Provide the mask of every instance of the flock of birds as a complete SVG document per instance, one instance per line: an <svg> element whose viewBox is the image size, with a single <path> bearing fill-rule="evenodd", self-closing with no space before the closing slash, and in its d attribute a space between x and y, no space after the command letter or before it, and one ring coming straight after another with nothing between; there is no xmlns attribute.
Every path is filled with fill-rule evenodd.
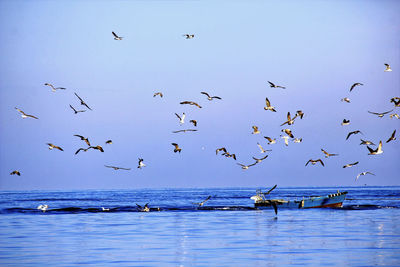
<svg viewBox="0 0 400 267"><path fill-rule="evenodd" d="M75 155L81 152L86 152L91 149L104 152L102 145L92 145L87 137L76 134L74 136L80 138L88 147L81 147L76 150ZM292 130L288 128L283 128L280 136L284 141L285 145L288 146L290 140L295 143L301 143L303 138L295 137ZM305 114L302 110L297 110L293 116L290 112L287 112L286 120L280 126L290 126L300 119L301 121ZM368 151L368 155L377 155L383 153L381 140L378 145L375 149L369 147L376 145L371 141L361 139L360 145L366 145ZM368 112L381 118L390 113L397 107L400 107L400 97L394 97L389 101L394 104L394 108L385 112ZM69 105L73 112L76 114L92 110L86 102L76 93L74 93L81 105L85 109L80 110L73 106ZM247 164L237 163L243 170L247 170L252 167L263 162L268 156L268 154L261 158L252 157L254 162ZM222 151L221 155L236 161L237 155L228 151L224 146L216 149L217 156ZM266 97L264 111L276 112L276 108L272 105L270 100ZM305 167L309 164L314 165L318 164L325 166L322 158L310 159L305 163ZM38 117L24 112L21 108L14 107L20 113L22 118L40 119ZM201 94L205 96L208 101L218 100L222 101L222 98L218 96L213 96L206 92L202 91ZM180 105L190 105L201 109L203 107L194 101L181 101ZM180 125L185 123L186 113L179 114L175 113ZM268 141L266 145L273 145L277 143L277 139L269 136L263 136ZM171 143L174 153L181 153L182 149L178 143ZM129 171L131 168L108 165L103 165L107 168ZM63 87L56 87L49 83L43 85L50 87L52 92L60 90L67 90ZM270 88L285 89L287 87L268 81ZM56 149L60 151L65 151L59 146L51 143L47 143L49 150ZM172 133L178 133L195 132L198 130L191 128L174 131ZM360 134L364 134L359 130L348 132L346 140L355 135ZM327 159L339 154L330 153L323 149L320 149ZM257 125L253 125L251 134L257 135L261 133ZM137 168L141 169L146 166L143 158L139 158ZM396 130L394 130L390 137L387 139L386 143L396 140ZM358 82L350 86L350 93L356 88L365 84ZM266 149L259 143L257 143L261 153L265 153L273 150ZM369 174L376 175L368 171L365 171L358 174L355 180L357 181L360 176ZM112 32L115 41L120 41L124 38ZM183 34L184 39L194 39L194 34ZM154 92L153 97L163 98L163 92ZM148 204L143 207L138 206L139 211L149 211ZM349 168L359 163L357 162L346 164L342 168ZM350 120L344 118L341 125L345 126L350 124ZM392 70L389 64L384 64L386 68L384 72L391 72ZM192 119L188 122L197 128L197 120ZM391 113L390 117L400 119L399 113ZM21 175L20 170L14 170L9 175ZM212 197L211 196L199 203L193 203L201 206ZM349 104L351 101L348 97L345 97L340 100ZM46 205L42 205L37 209L45 210L49 207ZM105 145L112 145L112 140L106 140Z"/></svg>

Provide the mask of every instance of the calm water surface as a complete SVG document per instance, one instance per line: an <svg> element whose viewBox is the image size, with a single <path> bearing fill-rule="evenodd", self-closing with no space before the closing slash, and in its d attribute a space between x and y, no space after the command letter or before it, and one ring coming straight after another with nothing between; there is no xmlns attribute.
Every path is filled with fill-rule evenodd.
<svg viewBox="0 0 400 267"><path fill-rule="evenodd" d="M400 187L366 187L362 188L339 188L349 192L343 208L335 209L279 210L277 217L272 210L256 210L250 197L255 194L255 188L188 189L85 191L0 191L0 266L42 266L46 264L53 266L89 265L118 266L246 266L255 265L268 266L299 265L366 266L377 265L400 266ZM334 194L337 188L276 188L270 197L279 198L300 199L304 196ZM143 205L148 202L152 209L149 213L138 212L136 203ZM204 200L209 194L213 197L200 209L191 203ZM46 213L35 208L42 203L50 206ZM109 208L109 211L102 211L101 207Z"/></svg>

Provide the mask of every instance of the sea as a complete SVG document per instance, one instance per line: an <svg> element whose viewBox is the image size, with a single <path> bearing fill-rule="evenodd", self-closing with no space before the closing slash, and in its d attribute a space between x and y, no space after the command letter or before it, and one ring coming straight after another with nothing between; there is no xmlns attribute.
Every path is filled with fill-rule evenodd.
<svg viewBox="0 0 400 267"><path fill-rule="evenodd" d="M400 266L400 187L319 187L305 188L289 187L277 188L269 194L271 198L294 199L300 200L304 197L333 194L339 190L348 192L342 208L292 209L280 209L276 215L273 209L256 210L250 197L254 195L257 188L213 188L169 189L102 190L49 191L0 191L0 266L209 266ZM142 208L147 202L151 212L140 212ZM208 197L212 196L201 208L197 204ZM45 212L36 208L40 205L49 205Z"/></svg>

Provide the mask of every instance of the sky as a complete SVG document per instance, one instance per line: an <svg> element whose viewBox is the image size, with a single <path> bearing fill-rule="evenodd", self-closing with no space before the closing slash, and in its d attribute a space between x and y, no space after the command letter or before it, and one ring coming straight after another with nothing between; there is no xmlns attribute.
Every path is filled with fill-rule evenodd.
<svg viewBox="0 0 400 267"><path fill-rule="evenodd" d="M241 1L27 1L1 0L0 5L0 90L0 190L117 189L173 187L236 187L323 186L400 185L399 173L400 139L385 143L395 129L400 135L400 120L386 116L380 118L367 111L400 113L389 100L393 97L400 97L400 64L400 1ZM378 143L382 139L384 154L369 156L366 146L360 145L360 138ZM75 134L87 136L93 145L101 145L105 151L91 150L74 155L76 149L87 146ZM285 145L280 136L283 128L290 128L302 142ZM288 111L292 114L301 109L306 115L288 127L281 127ZM68 105L83 109L74 93L82 97L92 109L75 115ZM237 160L214 154L220 146L237 155ZM268 159L243 171L237 163L250 164L267 153ZM266 96L276 108L276 113L264 110ZM201 91L220 96L222 100L208 101ZM325 166L306 164L308 159L323 159ZM40 119L21 118L15 107ZM178 104L186 100L198 102L203 108ZM53 93L44 83L67 88ZM46 142L61 146L65 151L49 150ZM181 126L175 114L186 113L185 123ZM108 169L105 164L133 169L129 171ZM277 144L269 145L263 136L277 138ZM340 156L325 158L320 148ZM355 182L357 174L367 170L375 174L363 176ZM174 154L172 143L178 143L183 152ZM363 134L353 135L346 141L347 133L359 129ZM171 131L191 128L198 132L175 133ZM287 89L270 88L267 81L271 81ZM137 169L138 158L143 158L146 167ZM389 63L394 71L384 73L384 63ZM350 86L357 81L364 84L349 92ZM262 134L252 134L252 125L258 126ZM262 154L256 143L272 151ZM121 41L113 40L112 31L123 37ZM341 166L358 161L358 165L348 169ZM195 34L194 39L185 39L182 34ZM342 119L350 119L350 125L341 126ZM164 93L163 99L152 95L159 91ZM20 170L21 176L9 175L14 170ZM189 123L192 118L198 121L197 128ZM350 97L351 103L341 102L343 97ZM110 138L114 144L104 144Z"/></svg>

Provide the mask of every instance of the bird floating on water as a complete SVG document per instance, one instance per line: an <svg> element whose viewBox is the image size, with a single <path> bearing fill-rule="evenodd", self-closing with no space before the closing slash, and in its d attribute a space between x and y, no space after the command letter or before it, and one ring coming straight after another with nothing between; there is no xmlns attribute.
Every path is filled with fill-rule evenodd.
<svg viewBox="0 0 400 267"><path fill-rule="evenodd" d="M279 85L276 85L273 83L269 81L268 82L271 88L280 88L285 89L287 88Z"/></svg>
<svg viewBox="0 0 400 267"><path fill-rule="evenodd" d="M270 110L274 112L276 112L275 107L271 106L270 102L268 98L266 98L266 107L264 107L264 110Z"/></svg>
<svg viewBox="0 0 400 267"><path fill-rule="evenodd" d="M10 175L16 175L20 176L22 174L17 170L15 170L11 172Z"/></svg>
<svg viewBox="0 0 400 267"><path fill-rule="evenodd" d="M386 63L384 64L386 67L384 71L387 72L391 72L392 70L389 64Z"/></svg>
<svg viewBox="0 0 400 267"><path fill-rule="evenodd" d="M54 148L59 150L62 151L64 150L60 147L55 145L54 145L51 143L47 143L48 147L50 150L54 149Z"/></svg>
<svg viewBox="0 0 400 267"><path fill-rule="evenodd" d="M16 110L22 114L21 117L24 118L30 117L36 119L38 119L38 117L24 113L23 111L18 108L15 107Z"/></svg>
<svg viewBox="0 0 400 267"><path fill-rule="evenodd" d="M191 101L182 101L184 102L180 102L180 104L187 104L197 106L198 108L202 108L200 105L195 102Z"/></svg>
<svg viewBox="0 0 400 267"><path fill-rule="evenodd" d="M344 168L349 168L353 166L358 164L359 162L358 161L356 162L347 164L342 167Z"/></svg>
<svg viewBox="0 0 400 267"><path fill-rule="evenodd" d="M371 148L368 145L367 148L368 149L370 153L367 155L376 155L381 154L383 153L382 146L382 141L380 141L378 145L377 149L375 149L375 150Z"/></svg>
<svg viewBox="0 0 400 267"><path fill-rule="evenodd" d="M351 86L350 91L350 92L357 86L363 86L364 84L358 82L356 83L355 83Z"/></svg>
<svg viewBox="0 0 400 267"><path fill-rule="evenodd" d="M320 162L321 165L324 166L324 164L322 160L320 159L315 160L311 159L310 160L309 159L305 165L306 167L310 162L313 166L314 165L319 162Z"/></svg>
<svg viewBox="0 0 400 267"><path fill-rule="evenodd" d="M47 204L43 205L42 205L42 204L38 206L37 209L42 210L44 213L49 207Z"/></svg>
<svg viewBox="0 0 400 267"><path fill-rule="evenodd" d="M392 110L385 112L380 113L368 111L368 113L370 113L376 115L381 118L386 114L392 112L393 110L392 108Z"/></svg>
<svg viewBox="0 0 400 267"><path fill-rule="evenodd" d="M131 168L125 168L114 166L104 165L105 167L114 169L115 170L131 170Z"/></svg>
<svg viewBox="0 0 400 267"><path fill-rule="evenodd" d="M87 110L77 110L71 105L69 105L74 112L74 114L76 114L80 112L84 112Z"/></svg>
<svg viewBox="0 0 400 267"><path fill-rule="evenodd" d="M338 154L331 154L326 151L323 149L320 150L325 154L326 159L327 158L329 158L331 156L338 156Z"/></svg>
<svg viewBox="0 0 400 267"><path fill-rule="evenodd" d="M396 140L395 133L396 135L396 130L394 130L392 134L388 140L385 142L387 143L391 141L392 141Z"/></svg>
<svg viewBox="0 0 400 267"><path fill-rule="evenodd" d="M150 208L148 207L148 203L147 203L143 206L145 207L139 206L141 205L136 204L138 208L138 211L143 212L150 212Z"/></svg>
<svg viewBox="0 0 400 267"><path fill-rule="evenodd" d="M86 106L89 110L93 110L83 101L84 100L80 97L75 93L74 93L78 98L80 101L81 105L82 105Z"/></svg>
<svg viewBox="0 0 400 267"><path fill-rule="evenodd" d="M221 97L217 96L212 96L212 97L206 92L202 92L200 93L206 95L208 100L211 101L214 99L218 99L221 100Z"/></svg>
<svg viewBox="0 0 400 267"><path fill-rule="evenodd" d="M174 153L179 152L180 153L182 149L181 149L177 143L171 143L171 146L172 144L175 148L174 149Z"/></svg>
<svg viewBox="0 0 400 267"><path fill-rule="evenodd" d="M355 181L357 181L360 176L363 175L363 176L368 174L373 175L375 176L376 175L370 172L366 171L366 172L359 173L356 178Z"/></svg>
<svg viewBox="0 0 400 267"><path fill-rule="evenodd" d="M66 90L66 88L62 87L55 87L51 84L50 83L46 83L43 85L48 86L52 88L52 92L56 92L56 90Z"/></svg>
<svg viewBox="0 0 400 267"><path fill-rule="evenodd" d="M112 30L113 37L114 35L114 40L121 40L124 38L119 36L113 31Z"/></svg>

